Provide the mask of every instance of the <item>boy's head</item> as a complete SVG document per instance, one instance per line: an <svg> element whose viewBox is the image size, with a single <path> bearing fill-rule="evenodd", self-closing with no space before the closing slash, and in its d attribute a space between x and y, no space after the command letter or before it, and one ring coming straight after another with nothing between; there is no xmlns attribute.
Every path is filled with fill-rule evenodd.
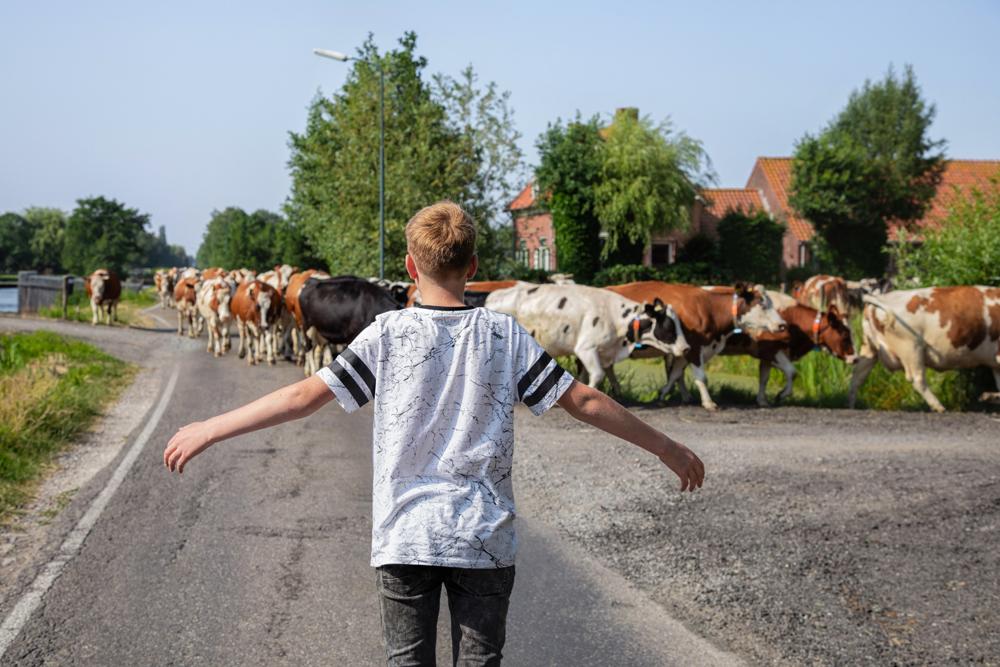
<svg viewBox="0 0 1000 667"><path fill-rule="evenodd" d="M435 279L450 279L465 275L472 265L475 256L477 234L474 221L459 205L446 199L419 210L408 222L405 231L408 252L420 273Z"/></svg>

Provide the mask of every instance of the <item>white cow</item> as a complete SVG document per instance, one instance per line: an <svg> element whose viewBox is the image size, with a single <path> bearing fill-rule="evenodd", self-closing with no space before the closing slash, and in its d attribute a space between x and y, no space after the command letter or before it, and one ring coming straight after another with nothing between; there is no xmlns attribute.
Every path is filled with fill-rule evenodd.
<svg viewBox="0 0 1000 667"><path fill-rule="evenodd" d="M902 369L915 389L933 410L943 413L944 407L927 386L925 369L946 370L986 366L992 369L995 381L1000 391L1000 288L980 286L937 287L891 292L878 296L866 295L863 316L863 342L850 386L849 405L854 406L858 391L878 359L890 371Z"/></svg>
<svg viewBox="0 0 1000 667"><path fill-rule="evenodd" d="M673 309L659 302L645 306L605 290L579 285L536 285L524 284L492 292L486 300L485 307L514 316L552 357L574 354L589 374L589 386L596 387L614 364L627 358L639 344L657 349L667 354L682 355L688 347Z"/></svg>
<svg viewBox="0 0 1000 667"><path fill-rule="evenodd" d="M221 277L216 277L205 281L199 289L197 299L197 308L206 324L208 332L208 342L207 351L213 353L215 357L222 356L230 347L229 326L232 320L230 305L231 299L236 287L233 282Z"/></svg>

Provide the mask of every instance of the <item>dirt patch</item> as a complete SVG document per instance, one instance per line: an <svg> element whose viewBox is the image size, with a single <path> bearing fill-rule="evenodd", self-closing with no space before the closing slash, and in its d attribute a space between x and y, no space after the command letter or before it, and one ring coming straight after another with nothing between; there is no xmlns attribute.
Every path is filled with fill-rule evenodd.
<svg viewBox="0 0 1000 667"><path fill-rule="evenodd" d="M557 408L540 420L519 416L515 480L521 511L543 519L643 590L696 631L757 662L790 664L885 664L996 663L1000 649L1000 487L1000 421L987 415L878 413L788 408L775 410L730 409L714 416L693 408L639 409L639 416L693 446L707 463L706 487L694 495L679 495L674 476L644 452L578 423Z"/></svg>

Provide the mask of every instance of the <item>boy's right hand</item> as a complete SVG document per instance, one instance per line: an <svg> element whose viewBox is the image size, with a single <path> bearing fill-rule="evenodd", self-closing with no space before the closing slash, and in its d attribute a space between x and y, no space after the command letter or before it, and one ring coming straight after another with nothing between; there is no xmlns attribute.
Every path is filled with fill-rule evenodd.
<svg viewBox="0 0 1000 667"><path fill-rule="evenodd" d="M658 458L681 479L681 491L693 491L702 486L705 474L704 464L698 456L683 444L670 440L665 452L658 454Z"/></svg>
<svg viewBox="0 0 1000 667"><path fill-rule="evenodd" d="M181 427L169 442L164 452L164 464L171 471L182 473L187 462L209 447L212 443L206 422L195 422Z"/></svg>

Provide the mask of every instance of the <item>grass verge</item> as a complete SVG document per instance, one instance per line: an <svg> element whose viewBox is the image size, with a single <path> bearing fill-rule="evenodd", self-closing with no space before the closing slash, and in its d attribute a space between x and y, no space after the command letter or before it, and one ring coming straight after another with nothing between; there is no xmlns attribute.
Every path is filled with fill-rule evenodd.
<svg viewBox="0 0 1000 667"><path fill-rule="evenodd" d="M49 332L0 334L0 523L30 497L34 486L53 457L86 430L105 407L116 399L134 376L135 368L87 344L65 338Z"/></svg>
<svg viewBox="0 0 1000 667"><path fill-rule="evenodd" d="M148 287L138 292L123 290L117 311L119 325L151 326L152 322L139 311L156 304L159 300L154 287ZM73 293L68 300L67 321L92 322L92 308L85 292L81 290ZM41 316L56 319L62 319L62 307L57 305L38 310Z"/></svg>

